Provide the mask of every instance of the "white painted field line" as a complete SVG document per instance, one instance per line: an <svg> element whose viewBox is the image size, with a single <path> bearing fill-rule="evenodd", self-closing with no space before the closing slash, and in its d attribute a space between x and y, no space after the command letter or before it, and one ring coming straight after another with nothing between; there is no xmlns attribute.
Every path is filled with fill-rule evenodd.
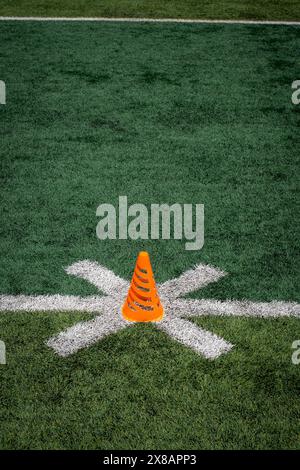
<svg viewBox="0 0 300 470"><path fill-rule="evenodd" d="M10 312L23 311L59 312L59 311L66 312L71 311L79 312L100 313L103 308L103 303L104 297L96 296L90 296L86 297L63 295L56 294L58 295L39 295L35 296L17 295L0 295L0 311L6 311Z"/></svg>
<svg viewBox="0 0 300 470"><path fill-rule="evenodd" d="M121 298L117 299L110 296L101 297L100 307L98 313L101 313L97 317L91 320L78 323L48 340L46 344L54 350L59 355L65 357L71 355L79 350L90 346L108 335L116 333L123 329L134 325L134 323L124 320L121 314L120 305L123 299Z"/></svg>
<svg viewBox="0 0 300 470"><path fill-rule="evenodd" d="M213 359L229 351L234 346L222 338L197 326L185 318L205 315L220 316L254 317L269 318L294 317L300 318L300 304L293 302L274 301L270 302L259 302L231 300L222 301L210 299L183 299L178 297L197 290L219 279L225 275L223 271L207 265L199 264L175 279L170 280L159 286L159 290L165 309L165 318L161 321L152 324L177 341L209 359ZM89 346L108 335L115 333L127 327L133 326L136 322L128 322L122 318L120 309L126 296L129 283L96 262L85 260L75 263L66 269L67 273L90 282L105 294L105 296L90 296L86 297L57 295L30 296L22 295L0 295L0 311L4 312L17 311L33 311L61 312L76 311L95 313L97 317L92 320L78 323L48 340L47 345L54 349L58 355L67 356L81 349Z"/></svg>
<svg viewBox="0 0 300 470"><path fill-rule="evenodd" d="M172 338L202 355L208 359L215 359L221 355L232 350L233 345L216 335L201 328L190 322L180 318L168 318L155 324L157 328L165 332Z"/></svg>
<svg viewBox="0 0 300 470"><path fill-rule="evenodd" d="M111 311L95 318L94 320L79 323L60 333L56 336L49 339L46 344L53 349L59 355L65 357L74 353L81 349L89 346L109 335L117 332L134 324L135 323L126 322L122 317L118 308L118 311Z"/></svg>
<svg viewBox="0 0 300 470"><path fill-rule="evenodd" d="M188 270L177 278L167 281L159 286L159 293L162 299L166 299L168 300L177 298L200 289L213 282L217 282L218 280L226 275L226 273L214 267L208 265L200 264L189 270Z"/></svg>
<svg viewBox="0 0 300 470"><path fill-rule="evenodd" d="M207 299L196 300L192 299L177 299L170 303L170 308L175 315L182 317L205 316L205 315L214 316L225 316L248 317L274 318L289 317L295 317L300 318L300 304L293 302L274 301L270 302L255 302L246 300L242 301L232 300L221 301L217 300Z"/></svg>
<svg viewBox="0 0 300 470"><path fill-rule="evenodd" d="M134 18L102 17L44 17L34 16L30 17L10 16L0 16L0 21L20 21L59 22L115 22L148 23L174 23L197 24L224 24L267 25L300 26L300 21L253 20L244 20L200 19L191 19L169 18Z"/></svg>
<svg viewBox="0 0 300 470"><path fill-rule="evenodd" d="M110 270L102 266L96 262L85 260L73 264L69 267L65 269L67 273L83 279L87 281L92 284L100 290L107 295L114 297L120 298L120 296L126 296L129 287L129 283L115 274Z"/></svg>

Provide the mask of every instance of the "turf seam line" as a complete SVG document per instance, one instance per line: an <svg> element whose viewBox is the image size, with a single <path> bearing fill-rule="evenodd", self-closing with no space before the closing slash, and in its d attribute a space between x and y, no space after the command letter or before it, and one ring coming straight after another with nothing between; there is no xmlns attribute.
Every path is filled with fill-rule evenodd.
<svg viewBox="0 0 300 470"><path fill-rule="evenodd" d="M8 16L0 16L0 21L23 21L52 22L121 22L144 23L172 23L195 24L224 24L266 25L293 26L300 26L300 21L287 21L265 20L246 20L201 19L152 18L130 18L108 17L42 17L34 16L30 17Z"/></svg>

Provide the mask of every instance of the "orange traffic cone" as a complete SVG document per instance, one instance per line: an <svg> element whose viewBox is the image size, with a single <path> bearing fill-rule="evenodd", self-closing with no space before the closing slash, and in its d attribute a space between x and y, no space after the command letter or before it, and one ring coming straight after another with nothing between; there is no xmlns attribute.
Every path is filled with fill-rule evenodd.
<svg viewBox="0 0 300 470"><path fill-rule="evenodd" d="M130 321L143 322L159 321L163 318L164 311L159 299L148 252L143 251L139 253L136 263L131 283L126 300L122 308L122 314L125 319Z"/></svg>

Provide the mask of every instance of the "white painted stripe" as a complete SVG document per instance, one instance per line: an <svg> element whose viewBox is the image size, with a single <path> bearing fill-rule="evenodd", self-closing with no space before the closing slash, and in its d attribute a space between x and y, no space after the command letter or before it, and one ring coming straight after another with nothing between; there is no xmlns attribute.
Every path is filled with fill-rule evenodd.
<svg viewBox="0 0 300 470"><path fill-rule="evenodd" d="M214 316L240 316L261 317L265 318L270 317L300 317L300 304L293 302L285 302L279 301L265 302L237 301L230 300L222 301L211 299L178 299L166 303L165 308L170 314L187 317L211 315ZM0 295L0 311L12 312L17 311L28 311L67 312L72 311L80 312L99 313L103 312L112 307L120 307L123 300L121 297L114 299L109 297L93 296L84 297L61 295L43 295L33 296L19 295L15 296L11 295Z"/></svg>
<svg viewBox="0 0 300 470"><path fill-rule="evenodd" d="M216 335L203 329L188 321L178 318L168 318L155 324L159 329L167 333L172 338L202 355L208 359L215 359L224 353L229 351L232 349L233 345Z"/></svg>
<svg viewBox="0 0 300 470"><path fill-rule="evenodd" d="M54 22L115 22L148 23L174 23L197 24L224 24L267 25L300 26L300 21L287 21L265 20L246 20L199 19L162 18L134 18L102 17L44 17L34 16L30 17L10 16L0 17L0 21L25 21Z"/></svg>
<svg viewBox="0 0 300 470"><path fill-rule="evenodd" d="M95 286L104 293L113 297L120 299L120 297L125 297L129 288L129 283L123 279L116 275L110 270L102 266L98 263L87 260L83 260L75 263L65 269L67 273L83 279L89 282Z"/></svg>
<svg viewBox="0 0 300 470"><path fill-rule="evenodd" d="M110 296L102 304L103 309L105 303L105 314L100 316L93 320L77 324L48 341L47 345L51 347L61 356L67 356L98 341L104 337L128 326L132 326L135 323L127 322L121 317L120 310L122 298L126 296L129 284L109 270L95 262L86 260L75 263L66 269L66 273L85 279ZM232 347L229 343L213 334L205 331L187 321L178 319L168 319L161 323L156 323L157 327L163 330L182 343L209 358L217 357ZM161 296L169 299L191 292L219 279L226 274L211 266L199 265L186 272L178 278L166 282L158 288ZM180 328L176 333L176 328Z"/></svg>
<svg viewBox="0 0 300 470"><path fill-rule="evenodd" d="M159 286L159 293L163 302L164 299L168 300L175 299L183 295L196 291L213 282L215 282L226 275L226 273L214 267L208 265L200 264L193 269L187 271L175 279L172 279L166 282Z"/></svg>
<svg viewBox="0 0 300 470"><path fill-rule="evenodd" d="M178 299L177 297L199 289L223 277L225 273L214 267L203 265L199 265L184 273L178 278L166 282L159 287L165 310L165 318L160 322L154 323L156 327L168 334L174 339L207 358L213 359L230 350L234 345L180 317L194 317L203 315L274 318L287 317L300 317L300 303L279 301L267 302L236 301L232 300L222 301L210 299ZM86 297L57 295L31 296L21 295L0 295L0 311L45 311L49 312L68 311L77 311L94 313L100 315L90 321L81 322L52 338L46 343L60 355L66 356L90 345L108 335L134 325L136 323L125 321L121 315L120 308L126 296L129 283L98 263L86 260L75 263L65 270L71 274L90 282L109 296L90 296Z"/></svg>
<svg viewBox="0 0 300 470"><path fill-rule="evenodd" d="M49 312L68 311L75 311L95 313L100 313L104 307L106 297L94 296L85 297L75 296L61 295L43 295L33 296L19 295L15 296L11 295L0 295L0 311L6 311L10 312L19 311L45 311Z"/></svg>
<svg viewBox="0 0 300 470"><path fill-rule="evenodd" d="M194 299L177 299L171 302L169 307L174 315L186 317L199 316L203 316L207 315L212 316L227 316L250 317L275 318L286 317L295 317L300 318L300 304L293 302L274 301L270 302L254 302L246 300L242 301L236 301L232 300L222 301L210 299L192 300Z"/></svg>
<svg viewBox="0 0 300 470"><path fill-rule="evenodd" d="M87 347L106 336L117 332L122 329L133 325L134 323L125 321L121 315L120 308L120 299L116 299L112 297L99 297L98 308L99 306L97 313L103 313L92 320L78 323L57 335L49 339L46 344L50 347L54 349L56 353L62 356L67 356L74 353L80 349Z"/></svg>
<svg viewBox="0 0 300 470"><path fill-rule="evenodd" d="M122 317L119 310L114 312L110 311L90 321L78 323L70 328L54 337L49 339L46 344L53 349L59 355L65 357L74 353L81 349L89 346L109 335L135 324L130 322L126 322Z"/></svg>

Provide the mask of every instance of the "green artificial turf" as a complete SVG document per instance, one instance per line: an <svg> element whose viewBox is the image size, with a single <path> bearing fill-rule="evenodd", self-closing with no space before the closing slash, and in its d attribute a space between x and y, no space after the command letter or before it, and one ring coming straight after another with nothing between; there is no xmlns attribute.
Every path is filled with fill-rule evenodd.
<svg viewBox="0 0 300 470"><path fill-rule="evenodd" d="M291 103L291 83L299 77L300 29L295 27L198 25L67 23L21 23L5 22L0 24L0 79L7 83L7 106L0 106L1 162L0 292L4 294L63 294L86 295L98 292L86 282L67 275L62 268L80 259L94 259L125 278L130 278L138 250L149 250L158 283L177 275L199 262L212 264L230 273L226 278L192 295L201 298L299 301L298 211L299 126L300 108ZM292 342L300 337L300 328L298 319L265 320L259 319L204 318L193 320L236 345L233 351L212 362L202 358L154 329L151 325L136 325L68 358L60 358L44 345L47 338L90 315L79 314L1 313L0 318L0 339L6 341L8 365L0 367L0 448L168 449L299 448L299 366L291 365ZM96 207L103 202L117 204L119 194L128 196L129 203L205 203L205 245L201 251L185 251L183 241L101 241L96 238Z"/></svg>
<svg viewBox="0 0 300 470"><path fill-rule="evenodd" d="M0 15L23 16L88 16L123 17L178 18L233 19L286 20L300 20L300 0L295 0L219 0L215 1L199 0L141 0L137 1L127 0L51 0L21 0L17 2L13 0L1 0L0 7Z"/></svg>

